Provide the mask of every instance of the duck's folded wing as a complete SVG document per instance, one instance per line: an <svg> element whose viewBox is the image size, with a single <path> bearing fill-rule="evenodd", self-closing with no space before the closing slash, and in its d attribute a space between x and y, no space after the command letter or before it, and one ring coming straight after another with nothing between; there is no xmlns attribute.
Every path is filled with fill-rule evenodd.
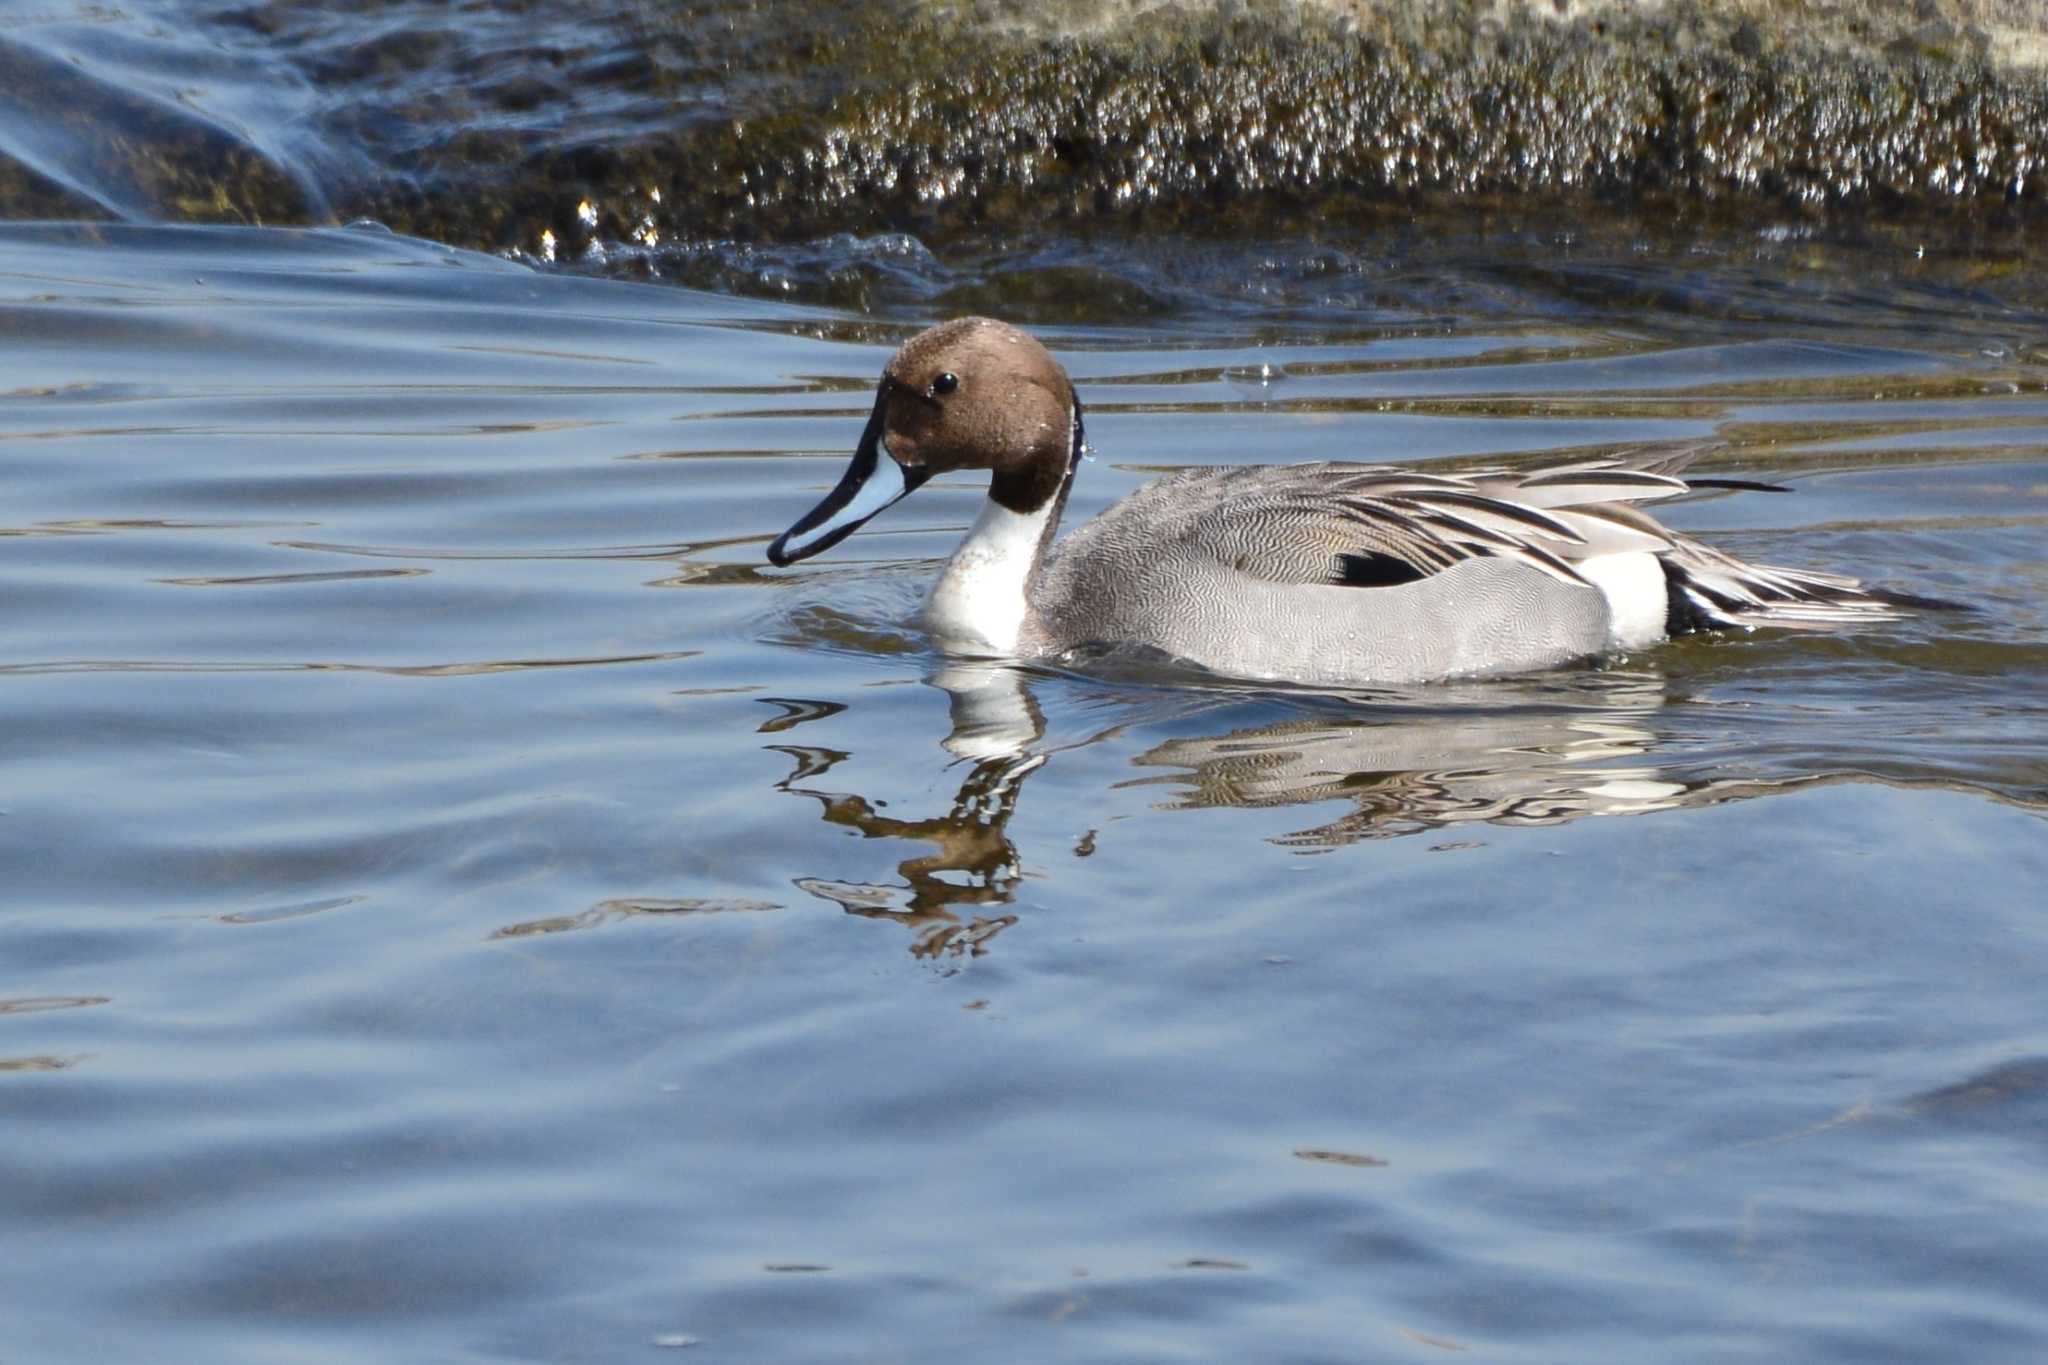
<svg viewBox="0 0 2048 1365"><path fill-rule="evenodd" d="M1297 477L1240 493L1205 510L1190 541L1234 571L1274 582L1369 587L1395 587L1442 571L1464 560L1482 557L1510 558L1567 583L1586 584L1570 561L1582 558L1595 539L1608 539L1610 522L1552 511L1481 492L1466 480L1401 471L1339 466L1304 467ZM1614 524L1611 535L1633 539L1642 533Z"/></svg>
<svg viewBox="0 0 2048 1365"><path fill-rule="evenodd" d="M1214 482L1213 499L1186 530L1190 544L1237 573L1282 583L1384 588L1418 581L1465 560L1484 557L1511 559L1564 582L1593 586L1579 568L1604 556L1649 554L1662 561L1672 595L1672 629L1756 625L1826 628L1895 617L1907 607L1956 605L1874 591L1847 577L1747 563L1667 529L1638 506L1705 488L1784 490L1775 485L1728 479L1684 479L1676 476L1696 451L1604 459L1526 473L1496 468L1443 476L1392 467L1332 463L1287 467L1258 467L1202 476Z"/></svg>

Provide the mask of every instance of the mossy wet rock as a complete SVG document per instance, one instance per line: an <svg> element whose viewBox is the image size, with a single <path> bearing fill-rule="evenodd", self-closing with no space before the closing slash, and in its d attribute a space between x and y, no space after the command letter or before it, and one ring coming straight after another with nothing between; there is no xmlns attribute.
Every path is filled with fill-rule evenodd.
<svg viewBox="0 0 2048 1365"><path fill-rule="evenodd" d="M296 84L289 130L209 115L204 87L183 106L121 90L24 45L0 46L15 80L11 118L0 121L0 212L26 216L74 202L122 215L298 221L367 216L446 242L575 256L595 242L653 252L719 238L785 243L833 232L911 231L932 242L1115 224L1229 235L1370 222L1377 216L1541 203L1564 215L1636 211L1737 219L1763 212L1836 225L1916 216L2026 227L2048 187L2047 21L2025 0L1301 0L1193 0L854 4L851 0L770 1L742 9L708 0L620 0L567 13L536 0L503 0L453 26L443 6L395 0L370 28L312 0L207 8L183 30L137 19L128 43L200 43ZM71 148L53 176L45 142Z"/></svg>
<svg viewBox="0 0 2048 1365"><path fill-rule="evenodd" d="M213 118L192 105L122 84L112 76L33 45L0 38L0 212L9 217L150 218L204 222L297 223L325 215L325 207L296 170L258 145L229 121Z"/></svg>
<svg viewBox="0 0 2048 1365"><path fill-rule="evenodd" d="M2027 218L2048 187L2038 149L2048 145L2048 84L2033 68L1992 66L1976 47L1902 52L1867 22L1839 42L1791 38L1733 6L1594 11L1563 21L1526 8L1414 5L1256 11L1165 7L1077 34L1027 31L998 9L975 21L937 7L852 24L807 50L834 73L824 90L794 80L720 121L591 148L532 147L508 180L517 190L492 204L464 198L461 218L411 226L530 247L544 227L563 251L592 239L651 242L722 234L763 241L843 230L907 229L931 237L1141 218L1148 226L1220 230L1531 195L1594 208L1648 202L1707 212L1787 211L1813 219L1874 214Z"/></svg>

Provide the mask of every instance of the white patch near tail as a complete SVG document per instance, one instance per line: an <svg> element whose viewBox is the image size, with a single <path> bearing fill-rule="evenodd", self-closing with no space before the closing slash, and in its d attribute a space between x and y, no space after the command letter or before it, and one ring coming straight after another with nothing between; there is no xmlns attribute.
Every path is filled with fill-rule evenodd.
<svg viewBox="0 0 2048 1365"><path fill-rule="evenodd" d="M1656 554L1642 552L1597 555L1572 564L1579 574L1599 588L1607 599L1611 616L1610 647L1634 650L1666 639L1669 607L1664 565Z"/></svg>

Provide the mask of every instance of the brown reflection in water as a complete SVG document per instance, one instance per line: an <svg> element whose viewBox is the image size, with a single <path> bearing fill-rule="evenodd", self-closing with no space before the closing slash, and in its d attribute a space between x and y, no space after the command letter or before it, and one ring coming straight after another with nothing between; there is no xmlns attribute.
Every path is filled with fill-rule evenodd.
<svg viewBox="0 0 2048 1365"><path fill-rule="evenodd" d="M204 916L225 924L248 925L268 924L297 919L363 903L369 899L368 895L356 894L321 899L305 902Z"/></svg>
<svg viewBox="0 0 2048 1365"><path fill-rule="evenodd" d="M678 899L641 898L615 898L603 901L575 915L554 916L509 924L492 932L490 939L512 939L587 929L634 917L660 915L695 915L720 913L773 911L783 908L774 902L743 899L682 898Z"/></svg>
<svg viewBox="0 0 2048 1365"><path fill-rule="evenodd" d="M1018 675L1004 667L947 668L933 681L951 696L953 728L944 747L973 763L945 815L909 819L887 815L865 796L799 785L821 778L849 756L843 751L801 744L767 746L793 759L793 771L776 789L820 801L825 822L858 831L867 838L905 839L934 845L934 851L898 863L903 886L879 886L812 877L797 878L798 888L840 906L847 914L902 923L913 933L912 954L924 958L983 954L997 934L1018 920L1013 913L956 915L955 907L981 908L1008 905L1021 878L1018 854L1006 832L1023 780L1046 760L1028 748L1043 735L1044 721ZM779 733L844 710L843 704L787 698L763 698L783 712L759 726L762 733Z"/></svg>
<svg viewBox="0 0 2048 1365"><path fill-rule="evenodd" d="M1017 920L1015 914L975 915L964 921L951 908L1008 905L1021 878L1018 855L1006 832L1023 778L1045 761L1041 755L994 756L974 764L945 815L913 820L882 814L866 797L795 785L822 776L848 755L840 751L778 745L770 747L791 757L797 765L789 778L777 784L778 790L819 800L825 822L858 831L865 837L917 840L935 845L935 851L897 864L907 887L882 887L807 877L796 880L801 889L839 905L847 914L902 923L912 931L914 956L980 955L995 936Z"/></svg>
<svg viewBox="0 0 2048 1365"><path fill-rule="evenodd" d="M23 997L8 999L0 999L0 1014L20 1014L37 1013L65 1009L89 1007L109 1003L111 996L69 996Z"/></svg>
<svg viewBox="0 0 2048 1365"><path fill-rule="evenodd" d="M77 1054L69 1056L38 1055L10 1058L0 1058L0 1073L27 1072L49 1072L69 1069L91 1058L92 1054Z"/></svg>
<svg viewBox="0 0 2048 1365"><path fill-rule="evenodd" d="M783 709L783 714L762 723L757 729L758 733L778 733L808 722L825 718L844 712L848 707L843 703L777 698L763 698L764 703Z"/></svg>
<svg viewBox="0 0 2048 1365"><path fill-rule="evenodd" d="M432 571L416 568L393 568L234 576L165 578L154 581L168 585L208 587L279 586L334 583L361 580L426 576Z"/></svg>
<svg viewBox="0 0 2048 1365"><path fill-rule="evenodd" d="M284 521L106 518L79 518L44 521L25 527L0 527L0 537L93 535L132 531L164 531L187 530L211 531L299 527L317 524L309 522Z"/></svg>
<svg viewBox="0 0 2048 1365"><path fill-rule="evenodd" d="M1361 1168L1383 1168L1391 1165L1388 1160L1367 1154L1331 1149L1297 1148L1292 1152L1295 1157L1307 1161Z"/></svg>

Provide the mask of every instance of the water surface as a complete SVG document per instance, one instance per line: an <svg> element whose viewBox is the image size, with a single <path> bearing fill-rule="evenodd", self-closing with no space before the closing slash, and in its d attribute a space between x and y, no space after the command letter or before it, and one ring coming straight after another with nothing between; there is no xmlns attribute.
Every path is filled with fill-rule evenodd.
<svg viewBox="0 0 2048 1365"><path fill-rule="evenodd" d="M979 502L969 480L934 485L822 559L773 571L761 549L839 475L882 360L928 313L854 314L536 271L383 233L39 226L0 230L0 705L8 719L0 813L0 1225L9 1352L23 1359L622 1360L683 1348L708 1360L1661 1359L1700 1361L2028 1359L2041 1353L2048 871L2048 417L2040 315L1995 292L1648 256L1439 262L1398 297L1285 320L1223 303L1135 324L1044 328L1078 380L1094 447L1071 512L1086 517L1162 468L1263 458L1511 459L1718 438L1713 467L1786 481L1797 495L1699 498L1670 519L1738 552L1976 603L1867 633L1706 638L1531 678L1335 697L951 662L914 627L920 588Z"/></svg>

